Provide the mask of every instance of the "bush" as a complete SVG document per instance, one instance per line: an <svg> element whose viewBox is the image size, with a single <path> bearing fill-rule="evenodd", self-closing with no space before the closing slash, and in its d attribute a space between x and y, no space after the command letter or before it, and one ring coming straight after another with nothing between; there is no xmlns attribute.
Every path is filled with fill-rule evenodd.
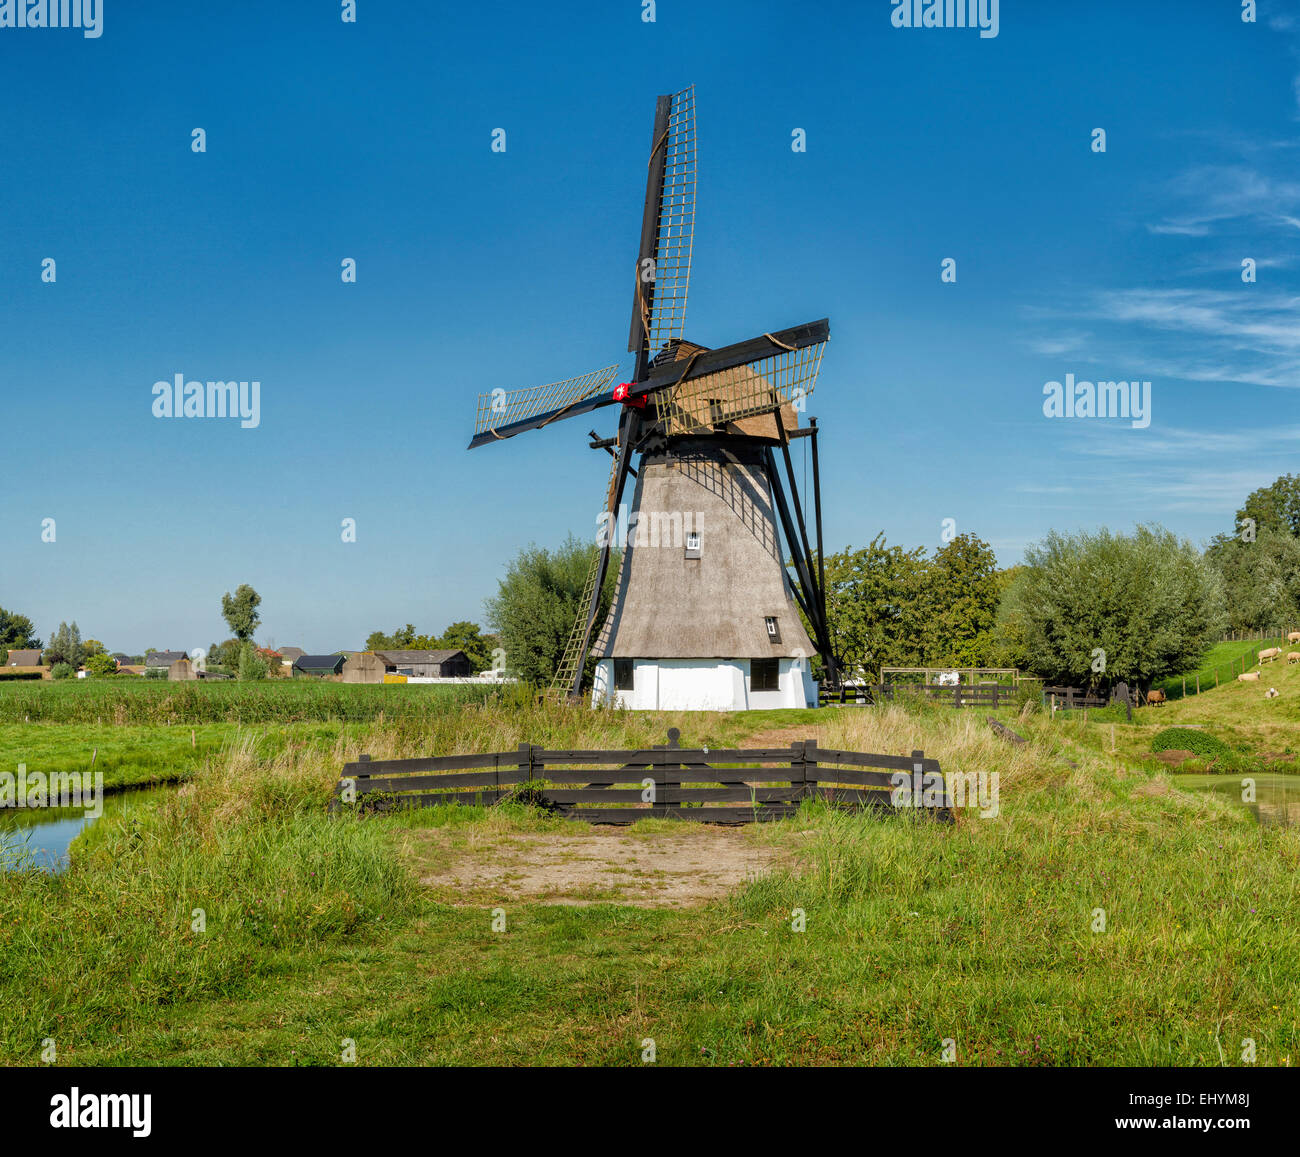
<svg viewBox="0 0 1300 1157"><path fill-rule="evenodd" d="M58 680L74 677L76 670L70 663L61 662L54 665L51 670L51 678Z"/></svg>
<svg viewBox="0 0 1300 1157"><path fill-rule="evenodd" d="M110 654L98 653L86 658L85 665L87 672L93 677L102 677L114 675L117 670L117 664Z"/></svg>
<svg viewBox="0 0 1300 1157"><path fill-rule="evenodd" d="M1182 727L1170 727L1159 732L1152 741L1152 752L1174 750L1190 751L1199 756L1215 759L1231 756L1231 750L1227 745L1213 736L1200 730Z"/></svg>

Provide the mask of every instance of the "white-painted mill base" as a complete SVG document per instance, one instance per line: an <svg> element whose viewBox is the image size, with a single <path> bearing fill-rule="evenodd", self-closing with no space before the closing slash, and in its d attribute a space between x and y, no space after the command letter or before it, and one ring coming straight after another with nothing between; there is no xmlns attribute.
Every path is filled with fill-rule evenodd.
<svg viewBox="0 0 1300 1157"><path fill-rule="evenodd" d="M614 705L639 710L705 710L726 711L760 709L817 707L818 703L818 685L801 659L779 659L778 690L757 691L751 690L750 663L748 659L633 659L633 687L629 690L612 690L614 660L602 659L596 666L592 696L593 705L598 706L611 699Z"/></svg>

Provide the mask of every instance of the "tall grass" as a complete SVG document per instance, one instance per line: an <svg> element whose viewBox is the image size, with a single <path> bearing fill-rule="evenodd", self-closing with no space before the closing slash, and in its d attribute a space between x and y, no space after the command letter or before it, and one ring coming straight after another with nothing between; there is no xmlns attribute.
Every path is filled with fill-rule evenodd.
<svg viewBox="0 0 1300 1157"><path fill-rule="evenodd" d="M121 677L107 680L0 684L0 723L43 722L127 725L190 725L221 722L244 724L343 721L361 722L382 719L418 719L434 713L455 711L467 703L511 701L514 689L453 685L356 685L303 679L251 682L197 682L175 683Z"/></svg>

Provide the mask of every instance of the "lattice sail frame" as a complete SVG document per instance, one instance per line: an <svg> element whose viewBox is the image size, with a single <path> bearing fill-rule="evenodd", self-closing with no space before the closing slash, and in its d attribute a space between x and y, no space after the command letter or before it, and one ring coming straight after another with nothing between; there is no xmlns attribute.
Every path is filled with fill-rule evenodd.
<svg viewBox="0 0 1300 1157"><path fill-rule="evenodd" d="M652 356L674 338L683 338L692 257L697 183L697 147L694 90L693 86L673 95L665 146L665 165L655 257L655 279L648 326L649 349Z"/></svg>
<svg viewBox="0 0 1300 1157"><path fill-rule="evenodd" d="M547 385L508 392L502 389L479 395L475 433L480 434L490 432L514 422L526 420L540 414L574 404L603 391L618 375L619 367L617 363L588 374Z"/></svg>
<svg viewBox="0 0 1300 1157"><path fill-rule="evenodd" d="M784 351L760 360L687 380L656 395L659 412L669 436L709 431L718 425L776 411L788 404L802 412L803 401L814 389L825 344L824 340L797 350Z"/></svg>

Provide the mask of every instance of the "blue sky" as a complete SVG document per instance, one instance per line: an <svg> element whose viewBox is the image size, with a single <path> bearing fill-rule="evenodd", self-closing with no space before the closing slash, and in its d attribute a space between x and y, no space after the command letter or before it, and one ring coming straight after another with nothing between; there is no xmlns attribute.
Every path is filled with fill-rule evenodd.
<svg viewBox="0 0 1300 1157"><path fill-rule="evenodd" d="M1237 0L1002 2L996 39L963 29L895 29L888 0L808 5L786 0L664 0L647 24L639 1L420 5L361 0L349 25L335 2L189 6L104 0L103 33L0 28L0 419L6 455L0 504L0 605L31 615L46 639L63 618L116 649L191 648L225 637L220 594L248 581L263 594L263 639L322 651L361 645L367 632L411 621L425 631L472 618L519 547L592 532L609 459L585 448L586 430L614 431L608 413L468 453L477 393L552 382L623 359L654 95L696 84L700 182L687 336L714 346L828 315L833 331L809 410L822 424L827 547L888 541L936 548L945 518L991 542L1006 565L1048 530L1159 521L1198 542L1225 528L1248 491L1296 468L1300 424L1300 5L1260 0L1258 22L1243 24ZM1044 418L1042 386L1065 375L1152 381L1152 424ZM152 384L175 376L261 381L261 423L152 417ZM342 259L358 261L357 284L340 281ZM1258 261L1258 283L1241 282L1242 259ZM190 151L193 128L207 130L207 154ZM356 519L357 542L341 542L341 519ZM956 259L957 283L940 282L943 259ZM57 260L57 282L41 282L43 259ZM807 131L807 153L791 151L793 129ZM489 148L496 127L508 132L504 155ZM56 519L56 542L41 542L43 518Z"/></svg>

